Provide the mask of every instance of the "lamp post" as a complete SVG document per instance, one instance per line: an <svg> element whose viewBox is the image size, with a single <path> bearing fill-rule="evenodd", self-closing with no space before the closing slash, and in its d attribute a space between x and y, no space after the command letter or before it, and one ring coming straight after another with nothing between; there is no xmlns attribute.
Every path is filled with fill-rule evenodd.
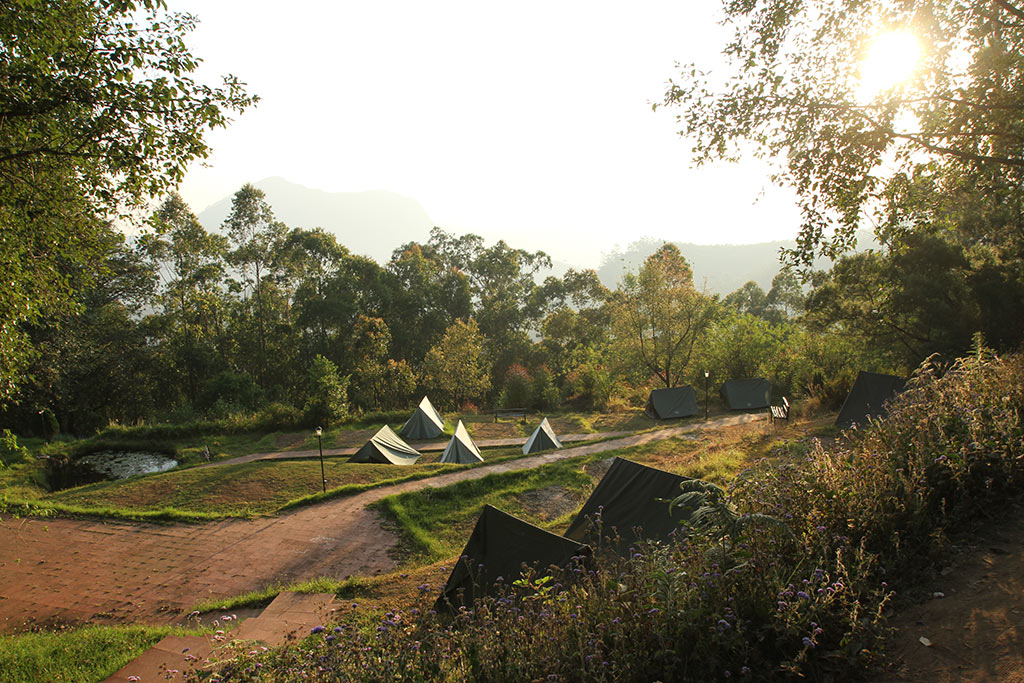
<svg viewBox="0 0 1024 683"><path fill-rule="evenodd" d="M705 383L705 421L707 421L709 416L708 408L709 394L709 377L710 373L709 369L704 371Z"/></svg>
<svg viewBox="0 0 1024 683"><path fill-rule="evenodd" d="M318 426L316 430L316 435L318 439L319 454L320 458L322 481L323 492L326 493L326 479L324 469L322 442L322 428Z"/></svg>

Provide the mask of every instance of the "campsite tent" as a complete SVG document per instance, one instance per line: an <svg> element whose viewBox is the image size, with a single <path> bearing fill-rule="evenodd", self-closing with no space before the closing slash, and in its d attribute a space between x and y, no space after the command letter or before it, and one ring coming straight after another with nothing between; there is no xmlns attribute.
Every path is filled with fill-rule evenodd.
<svg viewBox="0 0 1024 683"><path fill-rule="evenodd" d="M769 406L772 386L768 380L761 378L751 379L730 379L723 383L720 393L731 410L747 410L764 409Z"/></svg>
<svg viewBox="0 0 1024 683"><path fill-rule="evenodd" d="M639 538L667 541L670 533L678 527L682 514L677 510L670 515L668 502L659 499L671 500L680 494L680 484L688 478L617 457L565 532L567 538L599 547L608 548L620 554ZM600 528L596 527L595 520L600 511Z"/></svg>
<svg viewBox="0 0 1024 683"><path fill-rule="evenodd" d="M885 413L884 403L903 390L905 386L905 380L895 376L862 371L861 370L837 417L835 425L844 428L856 424L866 425L869 417L882 417Z"/></svg>
<svg viewBox="0 0 1024 683"><path fill-rule="evenodd" d="M419 459L420 453L407 444L389 427L385 425L361 448L350 458L349 462L358 463L373 463L403 465L412 465Z"/></svg>
<svg viewBox="0 0 1024 683"><path fill-rule="evenodd" d="M448 611L461 605L471 606L476 598L488 594L500 577L508 589L520 576L524 564L543 569L553 566L566 567L578 556L589 555L590 550L587 546L546 531L486 504L476 525L435 606L437 612Z"/></svg>
<svg viewBox="0 0 1024 683"><path fill-rule="evenodd" d="M562 448L562 444L554 432L549 423L547 418L545 417L529 438L525 444L522 451L524 455L545 450Z"/></svg>
<svg viewBox="0 0 1024 683"><path fill-rule="evenodd" d="M692 386L687 386L653 390L650 394L645 409L646 414L657 419L667 419L687 417L698 414L696 393Z"/></svg>
<svg viewBox="0 0 1024 683"><path fill-rule="evenodd" d="M440 462L446 464L470 464L484 461L478 448L472 440L462 421L459 420L456 430L441 456Z"/></svg>
<svg viewBox="0 0 1024 683"><path fill-rule="evenodd" d="M402 437L410 439L429 439L438 437L443 433L444 427L443 419L425 395L414 412L404 425L400 431Z"/></svg>

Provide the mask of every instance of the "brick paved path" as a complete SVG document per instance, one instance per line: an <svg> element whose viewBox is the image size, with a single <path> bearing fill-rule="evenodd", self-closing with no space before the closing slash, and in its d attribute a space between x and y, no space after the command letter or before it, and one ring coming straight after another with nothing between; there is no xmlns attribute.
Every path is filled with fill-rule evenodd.
<svg viewBox="0 0 1024 683"><path fill-rule="evenodd" d="M384 529L377 513L365 506L388 495L482 477L492 473L532 468L567 458L662 440L690 432L765 419L760 413L719 418L705 423L653 431L380 488L304 508L276 517L187 525L5 517L0 523L0 634L18 631L33 624L69 621L171 623L202 599L232 596L276 583L289 583L326 575L342 578L352 575L370 575L391 570L396 565L390 554L398 539Z"/></svg>

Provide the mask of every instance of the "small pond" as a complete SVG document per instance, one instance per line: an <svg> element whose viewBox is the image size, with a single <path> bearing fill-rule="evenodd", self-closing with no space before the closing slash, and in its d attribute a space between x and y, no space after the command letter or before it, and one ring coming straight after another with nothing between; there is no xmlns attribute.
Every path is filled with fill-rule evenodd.
<svg viewBox="0 0 1024 683"><path fill-rule="evenodd" d="M51 489L56 490L73 487L104 480L116 480L142 474L151 474L167 471L178 466L179 462L167 454L139 451L114 451L109 450L93 452L70 460L51 460L48 469L48 476Z"/></svg>

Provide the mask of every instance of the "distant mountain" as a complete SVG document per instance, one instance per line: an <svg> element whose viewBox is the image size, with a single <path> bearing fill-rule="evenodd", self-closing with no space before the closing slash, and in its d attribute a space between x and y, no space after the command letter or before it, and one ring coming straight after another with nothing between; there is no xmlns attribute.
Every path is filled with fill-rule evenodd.
<svg viewBox="0 0 1024 683"><path fill-rule="evenodd" d="M699 288L706 286L709 293L723 295L730 293L750 281L755 281L766 291L770 290L772 280L781 268L779 257L781 249L796 247L794 240L782 240L762 243L739 245L700 245L688 243L675 243L693 269L695 285ZM645 259L656 251L666 241L649 238L645 238L632 243L624 250L617 249L603 256L601 265L595 270L605 287L614 288L626 272L637 272ZM858 249L877 248L872 235L867 232L858 232ZM828 269L831 262L823 257L815 261L816 269Z"/></svg>
<svg viewBox="0 0 1024 683"><path fill-rule="evenodd" d="M382 265L389 260L394 249L410 241L427 242L433 223L417 200L388 191L348 192L333 193L304 187L279 177L256 181L255 186L263 190L277 217L290 227L312 228L321 227L334 233L340 243L354 253L371 257ZM780 268L779 249L795 247L795 242L791 240L742 245L703 245L676 243L693 268L695 284L714 294L726 295L752 279L767 291ZM631 243L628 247L604 254L596 273L606 286L614 289L625 272L637 272L644 260L663 244L663 240L644 238ZM230 195L211 205L199 214L200 222L209 230L219 229L231 208ZM589 264L553 260L552 269L538 274L538 282L551 275L560 276L569 268L586 269ZM489 242L504 238L511 246L531 251L543 249L542 245L524 243L513 236L479 233ZM860 248L876 246L870 233L858 233ZM815 267L824 269L830 267L827 260L820 258Z"/></svg>
<svg viewBox="0 0 1024 683"><path fill-rule="evenodd" d="M308 188L274 176L252 184L263 191L277 218L292 228L298 227L309 229L320 227L334 233L340 243L354 253L369 256L379 263L386 263L394 249L410 241L426 242L433 224L423 208L416 200L385 190L358 192L329 192ZM218 229L231 210L231 196L222 199L202 211L198 217L203 226L209 230Z"/></svg>

